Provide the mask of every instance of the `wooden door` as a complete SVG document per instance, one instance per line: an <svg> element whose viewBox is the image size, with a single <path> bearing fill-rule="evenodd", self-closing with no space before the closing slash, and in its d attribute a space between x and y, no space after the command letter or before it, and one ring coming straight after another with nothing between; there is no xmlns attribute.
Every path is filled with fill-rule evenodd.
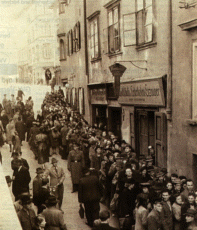
<svg viewBox="0 0 197 230"><path fill-rule="evenodd" d="M167 128L166 115L163 113L159 112L155 112L155 153L156 165L160 167L167 167Z"/></svg>
<svg viewBox="0 0 197 230"><path fill-rule="evenodd" d="M149 142L148 129L148 112L146 111L140 111L138 112L139 130L139 154L142 155L143 155L147 156L148 154L148 146Z"/></svg>

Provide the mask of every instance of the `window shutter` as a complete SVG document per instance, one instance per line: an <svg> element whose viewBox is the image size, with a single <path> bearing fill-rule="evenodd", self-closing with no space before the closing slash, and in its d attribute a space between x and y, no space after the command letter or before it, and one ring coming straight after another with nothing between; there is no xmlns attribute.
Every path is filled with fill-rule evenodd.
<svg viewBox="0 0 197 230"><path fill-rule="evenodd" d="M108 48L109 48L108 52L110 53L114 53L115 52L114 45L114 30L113 25L109 27L108 28L108 37L109 35L108 44Z"/></svg>
<svg viewBox="0 0 197 230"><path fill-rule="evenodd" d="M74 27L73 31L72 29L73 36L72 40L73 52L76 52L76 27Z"/></svg>
<svg viewBox="0 0 197 230"><path fill-rule="evenodd" d="M80 22L77 23L78 34L79 38L78 36L78 49L81 49L81 35Z"/></svg>
<svg viewBox="0 0 197 230"><path fill-rule="evenodd" d="M167 167L167 128L166 115L163 113L159 112L155 112L155 153L156 165L160 167Z"/></svg>
<svg viewBox="0 0 197 230"><path fill-rule="evenodd" d="M108 28L104 29L103 30L103 45L102 49L104 54L107 54L108 52Z"/></svg>

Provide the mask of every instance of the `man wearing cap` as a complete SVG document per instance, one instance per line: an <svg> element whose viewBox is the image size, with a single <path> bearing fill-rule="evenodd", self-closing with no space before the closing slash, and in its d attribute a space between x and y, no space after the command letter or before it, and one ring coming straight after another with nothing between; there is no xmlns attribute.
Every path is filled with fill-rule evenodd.
<svg viewBox="0 0 197 230"><path fill-rule="evenodd" d="M43 210L42 214L45 218L46 222L46 225L45 230L67 230L66 224L64 223L64 219L62 211L58 210L56 207L56 205L58 202L57 198L54 196L49 196L47 201L46 202L47 208Z"/></svg>
<svg viewBox="0 0 197 230"><path fill-rule="evenodd" d="M79 181L82 175L82 170L85 166L85 162L83 153L80 149L79 151L79 144L75 142L73 145L73 150L70 151L68 157L68 163L67 165L68 169L71 173L72 182L73 186L73 191L71 192L74 192L78 190L78 187Z"/></svg>
<svg viewBox="0 0 197 230"><path fill-rule="evenodd" d="M44 174L47 178L49 175L50 179L50 186L55 187L56 189L55 195L59 201L59 208L61 209L63 198L64 189L63 182L65 178L65 174L63 168L58 165L58 160L55 158L53 158L51 159L52 167L46 170Z"/></svg>
<svg viewBox="0 0 197 230"><path fill-rule="evenodd" d="M33 203L37 206L39 206L39 195L42 187L42 183L43 173L44 173L43 169L39 167L39 168L36 169L36 174L37 174L33 181Z"/></svg>
<svg viewBox="0 0 197 230"><path fill-rule="evenodd" d="M22 204L22 208L17 214L23 230L36 230L39 228L36 225L36 215L33 209L32 208L32 200L31 200L29 195L25 195L27 196L22 196L21 199Z"/></svg>
<svg viewBox="0 0 197 230"><path fill-rule="evenodd" d="M196 210L192 209L189 208L186 213L185 216L187 227L186 229L189 230L197 230L197 225L196 227L195 220Z"/></svg>

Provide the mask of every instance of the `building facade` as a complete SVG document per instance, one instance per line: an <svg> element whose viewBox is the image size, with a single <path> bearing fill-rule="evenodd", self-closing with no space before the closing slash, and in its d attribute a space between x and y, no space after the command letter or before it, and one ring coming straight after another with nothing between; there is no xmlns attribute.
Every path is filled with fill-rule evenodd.
<svg viewBox="0 0 197 230"><path fill-rule="evenodd" d="M197 88L196 81L197 77L196 72L197 65L196 60L197 55L196 51L197 39L197 6L196 1L185 1L185 3L181 3L172 1L172 12L173 10L172 19L173 23L172 32L172 80L172 119L170 136L169 153L170 151L169 159L170 165L173 166L174 170L180 174L184 174L194 179L196 184L197 179L197 125L196 121L197 115L196 113L197 109Z"/></svg>
<svg viewBox="0 0 197 230"><path fill-rule="evenodd" d="M106 124L107 129L112 131L132 145L133 150L137 152L138 157L149 154L150 145L155 150L155 163L159 166L168 167L167 132L168 123L171 123L167 119L170 109L167 102L167 91L172 90L167 87L167 82L169 78L169 60L170 56L169 43L170 26L169 13L170 5L169 1L162 2L155 0L134 0L130 1L122 0L105 0L101 1L87 1L87 11L89 63L89 86L91 98L90 102L92 109L92 121ZM120 79L120 86L116 87L118 79L112 75L113 69L122 64L126 69ZM116 68L115 72L119 71Z"/></svg>
<svg viewBox="0 0 197 230"><path fill-rule="evenodd" d="M84 1L71 0L73 1L65 0L67 1L59 1L59 21L58 36L60 52L60 59L61 75L62 83L65 87L65 92L66 98L70 105L75 109L79 111L79 113L83 115L86 120L89 121L90 114L89 112L88 91L87 87L88 81L87 69L86 64L86 55L85 26L84 19L85 15L84 8Z"/></svg>
<svg viewBox="0 0 197 230"><path fill-rule="evenodd" d="M67 1L59 2L60 12L71 12L65 15L60 13L60 30L58 34L61 54L61 79L67 83L68 100L73 101L77 94L74 88L84 88L85 112L90 122L111 131L131 144L138 157L149 154L149 149L154 150L156 166L166 167L169 173L183 174L196 180L197 170L197 127L196 69L197 23L196 14L197 8L195 1L190 1L183 3L170 0L166 1L152 0L107 0L95 1L85 0L83 1ZM78 52L75 47L77 39L75 29L76 23L80 21L80 35L81 47Z"/></svg>

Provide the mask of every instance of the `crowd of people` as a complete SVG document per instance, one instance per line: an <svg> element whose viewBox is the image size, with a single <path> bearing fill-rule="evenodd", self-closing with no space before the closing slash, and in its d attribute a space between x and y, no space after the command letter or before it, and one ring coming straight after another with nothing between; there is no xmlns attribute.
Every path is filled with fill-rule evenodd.
<svg viewBox="0 0 197 230"><path fill-rule="evenodd" d="M15 206L23 229L67 229L63 216L62 204L64 191L65 169L59 165L56 155L67 161L67 168L71 175L72 187L72 193L78 192L78 201L82 209L84 208L87 223L92 229L157 230L197 230L197 191L195 191L193 181L183 175L169 174L166 168L155 167L155 159L154 148L149 146L149 155L137 156L130 144L116 136L104 127L102 123L91 126L80 114L72 109L65 99L63 91L60 87L57 92L47 93L41 106L41 111L34 120L33 109L33 103L26 103L24 110L14 109L13 117L5 127L7 139L13 159L12 164L13 173L12 184L12 190L15 197ZM29 166L26 160L22 158L21 148L22 142L26 138L40 167L36 169L37 176L33 181L33 202L37 209L37 216L29 206L32 201L29 194L29 185L31 178L29 172ZM109 217L117 218L119 222L119 227L109 225ZM27 228L27 212L32 217ZM100 202L106 207L105 211L100 211ZM13 135L9 136L9 130L14 130ZM47 167L50 157L52 166ZM40 226L45 222L45 227Z"/></svg>

